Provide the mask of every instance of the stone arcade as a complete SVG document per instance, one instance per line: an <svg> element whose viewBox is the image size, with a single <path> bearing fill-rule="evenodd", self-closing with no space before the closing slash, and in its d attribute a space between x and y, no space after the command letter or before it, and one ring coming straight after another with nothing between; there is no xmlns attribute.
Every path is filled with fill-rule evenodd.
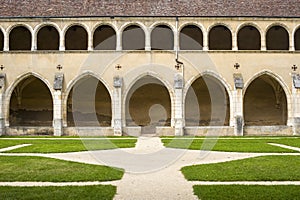
<svg viewBox="0 0 300 200"><path fill-rule="evenodd" d="M125 11L119 10L126 4L115 1L88 1L82 4L72 0L68 5L42 0L37 1L38 8L34 11L30 10L30 6L20 0L5 3L6 7L0 8L0 48L3 50L0 55L1 72L0 77L0 135L53 134L57 136L78 134L78 131L88 135L112 135L152 133L159 135L204 135L209 134L232 135L299 135L300 111L300 86L297 66L300 66L300 7L298 1L290 2L273 3L271 10L279 9L277 14L260 8L269 2L264 0L249 6L236 2L241 8L237 11L228 5L228 10L212 5L202 12L195 9L210 3L201 0L183 1L179 11L170 9L155 9L150 2L140 0L142 7L137 11L134 6L141 5L134 1L125 2L131 6ZM177 8L176 1L164 1L159 2L159 7ZM94 96L88 99L88 92L93 92ZM189 11L187 4L194 8Z"/></svg>

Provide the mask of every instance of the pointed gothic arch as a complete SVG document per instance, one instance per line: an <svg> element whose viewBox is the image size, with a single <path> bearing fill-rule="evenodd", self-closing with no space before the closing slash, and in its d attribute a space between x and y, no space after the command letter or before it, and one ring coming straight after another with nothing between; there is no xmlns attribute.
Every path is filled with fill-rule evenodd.
<svg viewBox="0 0 300 200"><path fill-rule="evenodd" d="M164 83L157 78L153 76L149 75L145 75L136 80L129 90L125 98L125 108L126 126L139 126L151 129L155 128L157 126L171 126L171 97L167 88Z"/></svg>
<svg viewBox="0 0 300 200"><path fill-rule="evenodd" d="M33 75L29 75L18 81L11 92L9 106L9 122L10 126L52 126L53 114L53 101L51 92L47 84L38 77Z"/></svg>
<svg viewBox="0 0 300 200"><path fill-rule="evenodd" d="M280 83L273 77L266 73L265 73L256 77L250 82L246 88L244 96L244 115L245 125L263 126L274 125L287 125L288 115L288 101L287 95L284 89Z"/></svg>
<svg viewBox="0 0 300 200"><path fill-rule="evenodd" d="M67 91L67 98L65 102L66 103L67 123L68 127L76 126L80 127L81 126L85 127L90 126L96 126L107 127L111 126L112 114L112 105L111 96L105 84L95 76L91 74L85 74L79 78L71 85Z"/></svg>
<svg viewBox="0 0 300 200"><path fill-rule="evenodd" d="M187 90L185 97L185 120L186 126L228 126L230 119L230 98L227 89L220 80L208 74L204 74L194 80Z"/></svg>

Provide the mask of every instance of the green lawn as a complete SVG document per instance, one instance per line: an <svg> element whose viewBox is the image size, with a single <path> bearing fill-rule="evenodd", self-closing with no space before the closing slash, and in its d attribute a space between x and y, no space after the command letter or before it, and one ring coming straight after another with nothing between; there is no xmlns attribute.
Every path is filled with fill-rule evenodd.
<svg viewBox="0 0 300 200"><path fill-rule="evenodd" d="M99 186L81 186L59 187L0 187L0 200L29 200L36 199L45 200L49 199L54 200L72 200L78 199L100 200L98 199L105 200L112 200L116 192L116 186L107 185L103 186L101 185Z"/></svg>
<svg viewBox="0 0 300 200"><path fill-rule="evenodd" d="M122 178L123 174L123 170L113 168L105 166L93 165L85 164L74 162L64 161L55 159L38 157L32 157L4 156L0 156L0 181L4 182L21 181L37 181L64 182L87 181L103 181L118 180Z"/></svg>
<svg viewBox="0 0 300 200"><path fill-rule="evenodd" d="M220 163L199 165L189 166L182 168L182 172L187 180L194 181L300 181L300 156L262 156L260 157L250 158L246 159L227 162Z"/></svg>
<svg viewBox="0 0 300 200"><path fill-rule="evenodd" d="M262 186L254 185L256 186L250 185L252 186L244 185L225 185L203 186L197 186L192 187L194 188L194 193L202 200L300 200L300 186Z"/></svg>
<svg viewBox="0 0 300 200"><path fill-rule="evenodd" d="M252 137L234 138L209 138L197 137L195 138L162 138L162 141L166 147L175 148L181 148L197 150L211 150L215 151L236 152L272 152L276 153L286 152L284 153L293 152L298 152L291 150L267 144L269 143L276 143L283 144L291 146L300 146L300 137L293 137L289 138L285 137L280 138L274 137L273 139L269 137L264 139L264 137L257 139Z"/></svg>
<svg viewBox="0 0 300 200"><path fill-rule="evenodd" d="M50 139L52 138L44 139L29 139L31 138L18 139L0 138L0 148L3 148L16 145L23 144L33 144L29 146L5 152L16 153L55 153L74 152L90 150L101 150L106 149L123 148L127 148L134 147L137 139L133 138L122 139L114 138L110 139L106 138L93 139L85 138L81 140L75 139L66 139L68 138L60 139Z"/></svg>

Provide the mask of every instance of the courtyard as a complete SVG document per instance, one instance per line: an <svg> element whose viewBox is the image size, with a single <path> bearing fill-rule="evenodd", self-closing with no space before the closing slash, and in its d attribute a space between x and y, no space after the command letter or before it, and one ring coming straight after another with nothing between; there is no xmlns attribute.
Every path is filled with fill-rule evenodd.
<svg viewBox="0 0 300 200"><path fill-rule="evenodd" d="M0 199L139 199L300 199L300 173L299 169L300 159L300 137L176 137L86 137L82 138L76 137L15 137L1 136L0 141L0 163L1 167L0 180Z"/></svg>

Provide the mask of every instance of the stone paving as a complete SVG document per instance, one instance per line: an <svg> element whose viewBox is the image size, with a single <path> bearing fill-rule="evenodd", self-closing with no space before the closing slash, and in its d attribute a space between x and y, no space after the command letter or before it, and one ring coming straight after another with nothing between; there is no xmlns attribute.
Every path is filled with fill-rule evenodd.
<svg viewBox="0 0 300 200"><path fill-rule="evenodd" d="M125 169L124 177L120 181L104 182L61 183L33 182L20 182L0 183L0 185L21 186L40 186L53 185L57 186L72 185L87 185L110 184L117 186L117 193L115 197L116 200L127 199L198 199L193 193L192 185L229 184L253 184L257 185L262 184L277 184L300 185L300 182L215 182L187 181L180 171L181 167L197 164L216 163L242 159L266 155L300 155L300 153L245 153L223 152L177 149L165 148L159 137L139 137L135 148L134 148L94 151L63 153L44 154L24 153L0 153L0 156L39 156L91 164L106 165ZM285 145L285 148L293 148Z"/></svg>

